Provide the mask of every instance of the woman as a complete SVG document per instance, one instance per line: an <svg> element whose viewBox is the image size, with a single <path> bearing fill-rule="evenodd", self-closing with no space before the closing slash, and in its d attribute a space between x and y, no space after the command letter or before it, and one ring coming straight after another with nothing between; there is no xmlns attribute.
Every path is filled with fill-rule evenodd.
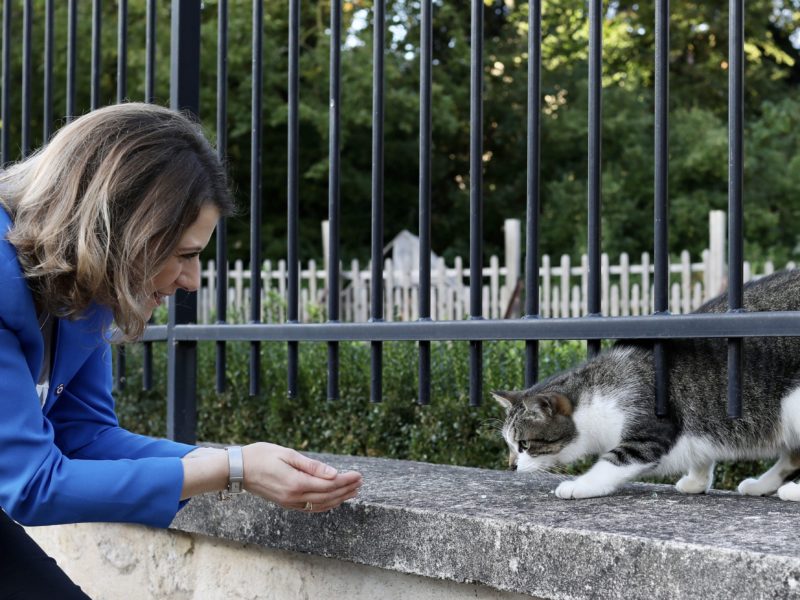
<svg viewBox="0 0 800 600"><path fill-rule="evenodd" d="M218 219L234 211L223 168L197 125L175 112L152 105L130 103L99 109L64 126L44 149L0 174L0 509L0 597L86 598L14 521L29 525L98 521L133 522L166 528L184 501L196 494L242 487L286 508L318 512L330 509L355 496L361 484L360 473L337 473L333 468L276 445L261 443L226 450L203 448L136 435L118 427L111 395L111 356L107 333L112 320L127 340L140 337L153 310L177 289L196 290L199 285L199 254L208 243Z"/></svg>

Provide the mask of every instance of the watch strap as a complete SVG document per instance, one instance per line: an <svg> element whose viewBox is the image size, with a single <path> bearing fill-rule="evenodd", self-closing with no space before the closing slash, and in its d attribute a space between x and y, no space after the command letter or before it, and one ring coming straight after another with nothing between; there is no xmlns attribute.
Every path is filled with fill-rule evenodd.
<svg viewBox="0 0 800 600"><path fill-rule="evenodd" d="M242 446L230 446L225 448L228 457L229 471L228 483L226 491L230 494L239 494L244 492L243 481L244 483L244 471Z"/></svg>

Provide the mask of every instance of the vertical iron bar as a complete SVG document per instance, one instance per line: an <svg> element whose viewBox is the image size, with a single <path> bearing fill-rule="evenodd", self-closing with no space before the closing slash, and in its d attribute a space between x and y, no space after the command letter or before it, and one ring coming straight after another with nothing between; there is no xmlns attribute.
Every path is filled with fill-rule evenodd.
<svg viewBox="0 0 800 600"><path fill-rule="evenodd" d="M101 65L101 38L102 16L102 0L92 0L92 42L91 65L91 100L90 109L95 111L100 105L100 87Z"/></svg>
<svg viewBox="0 0 800 600"><path fill-rule="evenodd" d="M120 103L124 101L127 95L127 34L128 4L127 0L118 0L118 40L117 63L117 102Z"/></svg>
<svg viewBox="0 0 800 600"><path fill-rule="evenodd" d="M528 95L527 176L526 239L525 290L525 318L531 319L539 317L539 221L540 199L540 126L541 62L541 0L534 0L529 3L528 71ZM538 362L539 344L538 340L527 340L526 345L525 376L525 387L531 387L538 379Z"/></svg>
<svg viewBox="0 0 800 600"><path fill-rule="evenodd" d="M76 93L76 66L77 44L77 0L69 0L68 9L67 74L66 89L66 121L69 122L75 118L76 106L75 107Z"/></svg>
<svg viewBox="0 0 800 600"><path fill-rule="evenodd" d="M656 35L655 96L655 146L654 251L655 255L654 292L654 305L656 314L668 314L669 270L668 226L668 146L669 78L669 23L670 7L669 0L656 0L656 16L655 31ZM667 416L668 408L668 375L666 359L666 345L658 340L654 345L656 413L659 417Z"/></svg>
<svg viewBox="0 0 800 600"><path fill-rule="evenodd" d="M155 67L156 45L156 19L157 13L156 0L147 0L146 11L146 37L145 80L145 88L144 101L148 103L154 102L155 98L154 92L155 84Z"/></svg>
<svg viewBox="0 0 800 600"><path fill-rule="evenodd" d="M128 11L127 0L119 0L118 9L117 38L117 95L116 99L117 103L122 103L125 99L127 92L127 15ZM124 390L126 382L126 346L120 343L117 355L118 360L117 369L117 390Z"/></svg>
<svg viewBox="0 0 800 600"><path fill-rule="evenodd" d="M252 94L251 99L252 111L251 152L251 207L250 224L251 246L250 258L251 282L250 323L257 323L261 322L261 251L262 189L261 181L262 167L262 129L263 65L263 0L253 0L252 57ZM258 395L260 388L260 342L252 341L250 348L250 396Z"/></svg>
<svg viewBox="0 0 800 600"><path fill-rule="evenodd" d="M288 274L288 323L298 323L299 319L299 56L300 0L290 0L289 11L289 63L288 86L288 186L287 194L288 204L287 210ZM288 397L294 398L298 397L298 371L299 351L298 342L288 342Z"/></svg>
<svg viewBox="0 0 800 600"><path fill-rule="evenodd" d="M33 12L32 0L25 0L23 7L23 40L22 63L22 120L21 127L22 131L21 140L21 155L23 159L28 156L30 150L32 145L31 140L31 98L32 50L31 46L32 28L32 10Z"/></svg>
<svg viewBox="0 0 800 600"><path fill-rule="evenodd" d="M9 129L8 125L11 121L10 112L10 93L11 71L10 61L11 49L11 24L12 2L6 0L3 4L3 22L2 26L3 30L2 49L2 97L0 101L0 117L2 120L2 129L0 129L0 168L11 162L11 158L9 154Z"/></svg>
<svg viewBox="0 0 800 600"><path fill-rule="evenodd" d="M328 300L328 321L339 322L339 257L340 229L339 225L340 213L340 86L341 69L340 62L341 38L341 17L342 5L341 0L331 0L331 26L329 110L329 229ZM334 400L339 398L339 347L337 342L328 342L328 382L327 391L328 399Z"/></svg>
<svg viewBox="0 0 800 600"><path fill-rule="evenodd" d="M154 102L155 57L156 39L156 0L147 0L146 13L146 30L145 35L146 39L145 56L145 80L144 101L148 103ZM150 390L153 385L152 367L153 361L152 354L153 350L153 346L152 342L145 342L143 350L143 390ZM154 322L151 316L150 323Z"/></svg>
<svg viewBox="0 0 800 600"><path fill-rule="evenodd" d="M54 31L54 0L46 0L45 11L44 69L44 87L43 110L43 143L49 141L52 132L53 112L53 83Z"/></svg>
<svg viewBox="0 0 800 600"><path fill-rule="evenodd" d="M483 0L472 0L471 9L471 52L470 119L470 320L482 319L482 270L483 265L482 214L482 165L483 145L482 134L483 108L482 104L483 66ZM482 398L482 342L474 339L470 344L470 406L479 406Z"/></svg>
<svg viewBox="0 0 800 600"><path fill-rule="evenodd" d="M197 342L179 341L174 338L174 325L195 322L197 313L197 302L196 293L188 293L179 289L169 303L168 348L168 391L167 434L172 439L187 443L194 443L196 436L197 413L196 398L197 368ZM200 4L194 0L173 0L171 15L171 60L170 109L185 111L197 115L199 111L200 17Z"/></svg>
<svg viewBox="0 0 800 600"><path fill-rule="evenodd" d="M117 347L117 359L116 382L116 389L120 391L124 390L126 386L126 346L120 343Z"/></svg>
<svg viewBox="0 0 800 600"><path fill-rule="evenodd" d="M432 0L423 0L421 7L420 54L420 103L419 126L419 304L419 321L430 321L431 253L431 130L432 66ZM430 362L431 345L429 341L419 341L418 404L423 405L430 404L431 383Z"/></svg>
<svg viewBox="0 0 800 600"><path fill-rule="evenodd" d="M217 87L217 115L216 125L217 153L221 162L225 161L227 150L227 60L228 38L228 5L227 0L220 0L218 7ZM217 323L225 324L227 317L228 273L227 240L227 219L223 217L218 220L216 231L216 260L217 264L216 279L216 291ZM226 388L227 357L226 343L223 339L216 343L216 391L221 394Z"/></svg>
<svg viewBox="0 0 800 600"><path fill-rule="evenodd" d="M384 320L383 297L383 238L384 216L384 91L385 87L384 64L385 29L385 0L375 0L374 6L373 39L373 93L372 116L372 178L371 271L371 322L379 322ZM371 342L371 378L370 399L374 404L382 400L382 380L383 346L381 342Z"/></svg>
<svg viewBox="0 0 800 600"><path fill-rule="evenodd" d="M589 316L597 316L601 314L600 293L600 257L601 217L600 211L601 197L601 133L602 121L601 108L602 80L602 0L590 0L589 26L590 30L589 49L589 124L588 147L588 251L589 272L588 309ZM589 340L587 344L590 358L600 352L600 340Z"/></svg>
<svg viewBox="0 0 800 600"><path fill-rule="evenodd" d="M142 386L143 390L148 391L152 389L153 385L153 365L152 342L147 342L144 344L143 361Z"/></svg>
<svg viewBox="0 0 800 600"><path fill-rule="evenodd" d="M730 0L729 29L729 220L728 301L730 312L743 312L743 164L743 154L744 54L743 50L744 38L744 0ZM728 417L739 418L742 413L742 375L743 351L741 338L728 338Z"/></svg>

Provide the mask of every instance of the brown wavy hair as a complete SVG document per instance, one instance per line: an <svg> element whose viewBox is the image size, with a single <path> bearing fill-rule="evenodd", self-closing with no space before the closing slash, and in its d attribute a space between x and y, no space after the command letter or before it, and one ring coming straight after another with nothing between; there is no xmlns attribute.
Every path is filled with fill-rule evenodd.
<svg viewBox="0 0 800 600"><path fill-rule="evenodd" d="M127 340L140 337L146 325L148 284L173 252L185 229L195 221L203 204L212 203L224 217L235 212L224 168L198 124L182 114L156 105L131 103L107 106L80 117L59 130L50 142L29 158L10 167L0 175L0 201L12 217L13 225L6 238L15 246L25 276L39 309L64 318L79 318L94 301L111 309L116 323Z"/></svg>

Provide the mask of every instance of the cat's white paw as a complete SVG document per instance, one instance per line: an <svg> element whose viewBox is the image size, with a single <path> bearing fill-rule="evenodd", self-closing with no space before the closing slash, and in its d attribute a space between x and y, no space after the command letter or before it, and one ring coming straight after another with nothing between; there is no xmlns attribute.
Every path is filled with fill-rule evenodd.
<svg viewBox="0 0 800 600"><path fill-rule="evenodd" d="M738 486L738 492L743 495L758 496L770 495L776 491L774 487L768 485L756 478L749 478L742 481Z"/></svg>
<svg viewBox="0 0 800 600"><path fill-rule="evenodd" d="M800 501L800 485L794 482L790 482L781 486L777 491L777 493L780 499L790 501Z"/></svg>
<svg viewBox="0 0 800 600"><path fill-rule="evenodd" d="M695 494L706 493L710 487L711 481L710 479L700 479L693 477L690 475L684 475L675 485L677 491L686 494Z"/></svg>
<svg viewBox="0 0 800 600"><path fill-rule="evenodd" d="M579 478L574 480L561 482L555 491L556 496L563 499L580 499L606 496L614 491L614 487L600 487L586 483Z"/></svg>

